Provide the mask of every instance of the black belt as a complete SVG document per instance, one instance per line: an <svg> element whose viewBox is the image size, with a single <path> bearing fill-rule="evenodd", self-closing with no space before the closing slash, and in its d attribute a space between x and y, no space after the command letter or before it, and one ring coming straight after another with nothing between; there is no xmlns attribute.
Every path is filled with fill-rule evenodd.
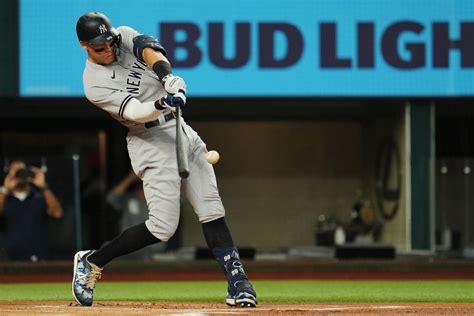
<svg viewBox="0 0 474 316"><path fill-rule="evenodd" d="M158 119L154 121L147 122L144 124L145 128L150 128L155 127L160 125L160 121ZM165 114L164 117L165 122L171 121L170 120L175 118L175 114L171 112L172 113Z"/></svg>

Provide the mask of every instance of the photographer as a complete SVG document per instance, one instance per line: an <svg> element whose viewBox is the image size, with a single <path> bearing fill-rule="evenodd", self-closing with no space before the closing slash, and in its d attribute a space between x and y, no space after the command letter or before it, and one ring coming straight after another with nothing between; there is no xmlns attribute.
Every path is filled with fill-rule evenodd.
<svg viewBox="0 0 474 316"><path fill-rule="evenodd" d="M47 216L60 219L63 215L63 210L58 200L52 191L47 186L44 173L40 168L35 167L27 168L24 162L20 161L14 161L10 164L9 171L4 180L4 184L0 189L0 217L3 217L5 229L4 236L5 250L10 260L26 260L35 261L47 259L48 242L47 241Z"/></svg>

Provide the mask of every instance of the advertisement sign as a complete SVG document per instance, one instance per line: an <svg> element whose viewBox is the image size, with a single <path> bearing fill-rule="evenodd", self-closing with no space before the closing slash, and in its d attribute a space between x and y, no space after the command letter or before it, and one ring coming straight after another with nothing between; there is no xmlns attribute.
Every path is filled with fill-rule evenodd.
<svg viewBox="0 0 474 316"><path fill-rule="evenodd" d="M203 0L199 2L184 0L179 2L173 1L142 0L138 3L126 1L20 0L20 95L25 96L83 96L82 74L87 54L79 45L75 31L76 20L83 14L90 11L100 11L110 18L114 26L127 25L142 33L157 37L167 50L175 74L182 76L187 81L189 96L210 97L258 96L265 97L292 96L299 97L416 96L474 96L474 0L389 0L381 1L373 0L345 1L341 0L231 1Z"/></svg>

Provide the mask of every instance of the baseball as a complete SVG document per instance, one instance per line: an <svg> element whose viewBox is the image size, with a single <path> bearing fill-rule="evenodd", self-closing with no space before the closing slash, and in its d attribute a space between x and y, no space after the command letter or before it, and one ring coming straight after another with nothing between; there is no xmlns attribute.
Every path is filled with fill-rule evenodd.
<svg viewBox="0 0 474 316"><path fill-rule="evenodd" d="M210 150L206 155L206 159L208 163L213 164L217 163L219 161L220 157L220 156L218 152L214 150Z"/></svg>

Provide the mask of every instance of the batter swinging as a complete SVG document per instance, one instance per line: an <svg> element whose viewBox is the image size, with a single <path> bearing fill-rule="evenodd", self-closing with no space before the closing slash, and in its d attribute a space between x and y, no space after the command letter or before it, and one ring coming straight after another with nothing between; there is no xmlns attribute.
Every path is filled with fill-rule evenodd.
<svg viewBox="0 0 474 316"><path fill-rule="evenodd" d="M97 12L89 12L78 19L76 29L80 44L86 51L88 56L83 76L84 91L88 100L105 111L129 129L127 138L128 150L133 170L143 181L144 190L149 210L149 217L146 222L129 228L98 250L87 250L76 252L74 259L74 275L72 283L72 293L78 303L85 306L91 306L93 302L93 293L104 266L113 259L161 241L167 241L174 233L178 226L180 211L180 192L182 191L193 207L201 223L206 241L223 270L228 281L226 303L231 306L255 307L257 303L256 294L245 273L224 218L225 211L219 195L213 168L206 160L207 147L196 132L182 120L182 125L188 141L190 174L186 180L181 180L177 170L175 140L176 134L174 112L177 106L184 107L186 100L186 85L183 79L173 75L165 50L155 38L140 34L128 26L113 28L107 16Z"/></svg>

